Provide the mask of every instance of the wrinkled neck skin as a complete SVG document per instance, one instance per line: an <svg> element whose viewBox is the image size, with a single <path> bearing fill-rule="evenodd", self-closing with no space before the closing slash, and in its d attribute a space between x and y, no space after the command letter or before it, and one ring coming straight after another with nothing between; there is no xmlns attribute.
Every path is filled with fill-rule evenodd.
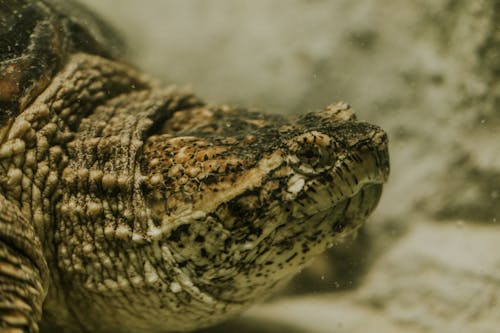
<svg viewBox="0 0 500 333"><path fill-rule="evenodd" d="M59 330L67 332L147 332L186 331L216 323L235 314L279 288L315 256L356 229L375 207L388 174L387 139L384 132L376 126L356 122L352 112L346 104L333 105L318 114L307 114L291 124L280 118L222 106L206 105L191 94L171 88L161 88L126 65L77 52L28 108L18 115L2 133L1 155L3 187L6 197L17 201L25 214L31 218L42 242L51 273L49 292L44 307L42 330Z"/></svg>

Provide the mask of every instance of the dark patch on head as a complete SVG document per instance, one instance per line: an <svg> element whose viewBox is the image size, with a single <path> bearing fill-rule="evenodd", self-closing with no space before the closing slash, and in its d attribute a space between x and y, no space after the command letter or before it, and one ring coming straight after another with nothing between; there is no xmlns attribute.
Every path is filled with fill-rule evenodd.
<svg viewBox="0 0 500 333"><path fill-rule="evenodd" d="M263 231L262 228L254 226L255 225L250 225L248 228L248 230L250 235L256 235L254 236L259 237L261 236Z"/></svg>
<svg viewBox="0 0 500 333"><path fill-rule="evenodd" d="M289 263L299 254L295 252L296 253L294 253L288 258L287 258L285 262L288 263Z"/></svg>
<svg viewBox="0 0 500 333"><path fill-rule="evenodd" d="M253 211L249 210L237 200L231 200L227 205L230 215L238 219L247 219L255 214Z"/></svg>
<svg viewBox="0 0 500 333"><path fill-rule="evenodd" d="M182 234L187 234L189 233L190 225L188 224L182 224L172 231L170 235L169 240L176 242L179 242L182 236Z"/></svg>
<svg viewBox="0 0 500 333"><path fill-rule="evenodd" d="M333 178L331 174L327 172L321 174L320 182L323 184L331 183L333 182Z"/></svg>
<svg viewBox="0 0 500 333"><path fill-rule="evenodd" d="M345 228L346 226L350 224L348 220L346 218L338 220L336 223L333 224L332 229L334 233L338 233L342 232Z"/></svg>
<svg viewBox="0 0 500 333"><path fill-rule="evenodd" d="M213 174L208 174L202 181L207 185L211 185L217 182L218 181L218 177L217 176ZM208 157L207 158L208 160Z"/></svg>
<svg viewBox="0 0 500 333"><path fill-rule="evenodd" d="M302 253L304 253L304 254L310 251L310 248L308 244L306 243L302 243Z"/></svg>

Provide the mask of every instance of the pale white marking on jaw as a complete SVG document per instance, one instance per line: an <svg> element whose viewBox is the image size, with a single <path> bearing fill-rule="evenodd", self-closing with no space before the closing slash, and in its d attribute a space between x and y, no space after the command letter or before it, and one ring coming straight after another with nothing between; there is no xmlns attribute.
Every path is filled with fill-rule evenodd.
<svg viewBox="0 0 500 333"><path fill-rule="evenodd" d="M252 250L255 246L256 244L253 242L247 242L243 244L242 247L245 250Z"/></svg>
<svg viewBox="0 0 500 333"><path fill-rule="evenodd" d="M144 265L144 269L146 282L147 282L150 284L152 284L159 280L159 277L156 271L153 267L149 261L146 261Z"/></svg>
<svg viewBox="0 0 500 333"><path fill-rule="evenodd" d="M180 284L176 282L172 282L170 285L170 289L173 293L177 293L183 290L182 289L182 288Z"/></svg>
<svg viewBox="0 0 500 333"><path fill-rule="evenodd" d="M305 180L303 176L299 174L295 174L289 179L288 183L288 187L287 191L292 194L295 195L300 192L303 188L305 184Z"/></svg>
<svg viewBox="0 0 500 333"><path fill-rule="evenodd" d="M167 215L163 217L161 226L157 227L151 224L148 228L147 234L150 238L154 240L158 240L162 238L166 235L169 236L170 232L179 226L185 224L191 224L192 222L201 220L205 218L207 214L203 211L199 210L191 211L193 210L186 210L182 216L178 215L174 217Z"/></svg>

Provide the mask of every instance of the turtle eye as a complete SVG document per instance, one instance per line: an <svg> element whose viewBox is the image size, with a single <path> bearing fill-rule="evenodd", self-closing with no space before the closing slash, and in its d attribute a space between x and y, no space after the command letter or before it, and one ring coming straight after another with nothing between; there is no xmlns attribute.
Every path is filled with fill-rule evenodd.
<svg viewBox="0 0 500 333"><path fill-rule="evenodd" d="M321 172L327 170L331 168L335 162L335 155L331 148L327 147L317 146L319 145L306 144L298 150L295 154L298 160L299 164L299 168L302 172L311 173L316 173Z"/></svg>
<svg viewBox="0 0 500 333"><path fill-rule="evenodd" d="M309 133L303 134L294 139L290 148L295 152L290 159L291 165L301 173L310 174L320 173L333 167L336 160L336 155L332 146L330 137L324 134L314 131Z"/></svg>

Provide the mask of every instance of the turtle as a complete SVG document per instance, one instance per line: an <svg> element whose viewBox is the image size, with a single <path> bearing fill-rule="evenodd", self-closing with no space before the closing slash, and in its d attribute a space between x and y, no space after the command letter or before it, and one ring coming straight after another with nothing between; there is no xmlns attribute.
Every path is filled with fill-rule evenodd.
<svg viewBox="0 0 500 333"><path fill-rule="evenodd" d="M190 331L216 324L234 316L280 289L314 258L341 239L355 233L377 205L390 171L387 134L378 126L359 121L347 102L334 103L317 112L309 112L293 119L223 104L207 103L192 92L151 78L121 56L124 43L105 22L77 2L50 0L0 0L0 331L5 332L161 332Z"/></svg>

